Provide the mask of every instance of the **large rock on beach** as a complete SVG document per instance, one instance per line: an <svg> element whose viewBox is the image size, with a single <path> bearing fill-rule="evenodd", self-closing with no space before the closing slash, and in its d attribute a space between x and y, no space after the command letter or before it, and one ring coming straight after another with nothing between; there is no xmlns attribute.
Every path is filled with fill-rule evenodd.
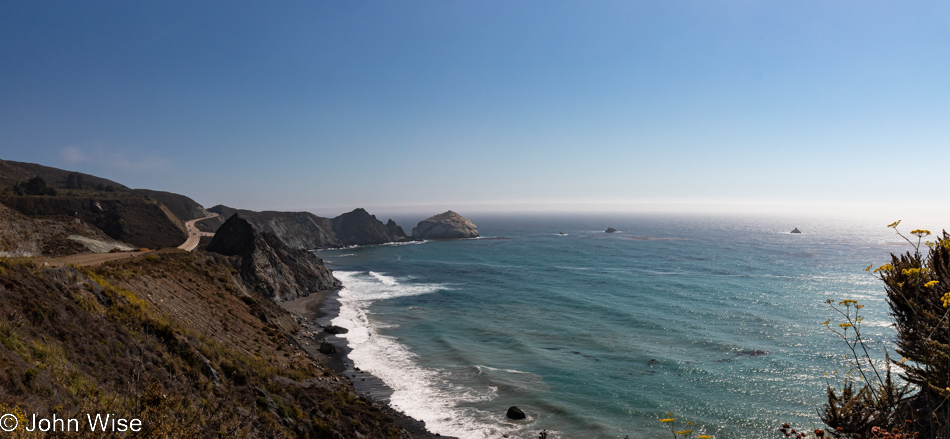
<svg viewBox="0 0 950 439"><path fill-rule="evenodd" d="M419 222L417 226L412 230L412 237L415 239L457 239L474 238L478 237L477 227L470 221L458 214L450 210L441 214L436 215Z"/></svg>

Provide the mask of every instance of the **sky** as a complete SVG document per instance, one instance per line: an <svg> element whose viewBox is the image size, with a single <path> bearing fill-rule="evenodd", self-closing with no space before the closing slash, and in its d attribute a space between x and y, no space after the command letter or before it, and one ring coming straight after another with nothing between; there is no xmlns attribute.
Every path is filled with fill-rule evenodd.
<svg viewBox="0 0 950 439"><path fill-rule="evenodd" d="M738 211L815 212L869 208L898 214L914 209L950 210L947 165L950 161L950 3L934 1L600 1L383 1L343 0L267 2L81 1L43 2L10 0L0 3L0 157L100 175L127 185L186 194L205 206L220 204L258 210L306 210L330 215L363 206L371 211L634 211Z"/></svg>

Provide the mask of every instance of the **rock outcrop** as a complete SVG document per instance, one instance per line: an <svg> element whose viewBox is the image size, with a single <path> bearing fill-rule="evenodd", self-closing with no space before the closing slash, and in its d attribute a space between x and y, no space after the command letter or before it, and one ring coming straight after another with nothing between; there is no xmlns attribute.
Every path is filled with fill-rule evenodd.
<svg viewBox="0 0 950 439"><path fill-rule="evenodd" d="M257 230L238 214L234 214L220 226L208 246L207 251L218 253L230 257L232 263L238 270L243 281L250 287L278 301L287 300L308 295L314 292L332 289L337 286L337 282L321 259L307 251L290 248L275 235Z"/></svg>
<svg viewBox="0 0 950 439"><path fill-rule="evenodd" d="M506 413L506 417L510 419L516 420L525 419L526 415L521 409L516 406L510 406Z"/></svg>
<svg viewBox="0 0 950 439"><path fill-rule="evenodd" d="M433 216L422 221L412 230L412 239L455 239L474 238L478 237L477 227L470 221L458 214L450 210L441 214Z"/></svg>
<svg viewBox="0 0 950 439"><path fill-rule="evenodd" d="M0 257L19 256L63 256L76 253L93 252L104 253L114 249L123 250L131 250L130 246L112 239L100 230L75 217L65 216L52 216L40 218L29 217L0 204Z"/></svg>
<svg viewBox="0 0 950 439"><path fill-rule="evenodd" d="M795 234L799 234L803 233L797 228L794 228L790 233Z"/></svg>
<svg viewBox="0 0 950 439"><path fill-rule="evenodd" d="M340 241L345 245L369 245L393 242L404 242L409 240L403 230L391 220L385 225L361 207L332 219L333 229Z"/></svg>
<svg viewBox="0 0 950 439"><path fill-rule="evenodd" d="M616 233L617 231L616 229L612 227L608 227L605 231L605 233Z"/></svg>

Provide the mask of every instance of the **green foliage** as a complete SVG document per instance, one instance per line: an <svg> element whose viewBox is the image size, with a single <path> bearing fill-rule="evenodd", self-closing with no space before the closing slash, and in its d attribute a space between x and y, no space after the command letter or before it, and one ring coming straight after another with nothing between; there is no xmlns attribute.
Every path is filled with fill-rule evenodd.
<svg viewBox="0 0 950 439"><path fill-rule="evenodd" d="M54 188L47 186L45 180L38 176L36 176L25 182L19 182L14 185L13 190L16 195L49 195L54 196L58 194Z"/></svg>
<svg viewBox="0 0 950 439"><path fill-rule="evenodd" d="M923 242L932 232L918 229L909 232L915 239L907 237L897 229L899 221L888 226L911 245L915 251L892 255L891 261L872 271L870 265L865 271L871 272L882 281L897 332L896 350L903 358L896 362L885 351L885 370L881 370L872 359L861 333L860 305L851 299L829 304L843 320L835 325L829 320L824 323L835 335L844 341L850 352L848 356L851 367L838 390L829 385L827 402L820 413L823 421L832 428L834 437L868 438L875 437L912 437L912 433L934 438L950 439L950 327L948 323L950 299L950 236L946 232L934 242ZM897 384L891 375L892 367L899 369L903 384ZM927 251L922 252L922 244L926 244Z"/></svg>

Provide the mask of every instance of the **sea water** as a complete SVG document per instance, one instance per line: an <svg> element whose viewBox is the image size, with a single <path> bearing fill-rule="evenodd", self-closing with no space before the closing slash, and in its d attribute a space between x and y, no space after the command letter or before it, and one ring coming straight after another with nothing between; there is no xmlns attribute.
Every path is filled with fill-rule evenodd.
<svg viewBox="0 0 950 439"><path fill-rule="evenodd" d="M825 386L840 382L834 372L846 370L846 345L820 323L837 317L825 300L857 299L864 305L863 334L878 360L894 341L881 282L863 268L887 262L889 253L909 250L910 246L879 222L766 218L725 218L634 216L474 217L482 238L319 251L346 287L339 293L340 313L332 323L351 329L345 336L356 366L382 379L393 390L390 405L424 422L431 431L462 438L535 437L545 429L551 438L642 438L670 436L669 425L657 421L673 411L677 429L724 438L771 438L784 421L804 429L822 427L816 412L825 400ZM515 422L504 417L509 406L519 406L528 419ZM803 234L788 233L797 226Z"/></svg>

